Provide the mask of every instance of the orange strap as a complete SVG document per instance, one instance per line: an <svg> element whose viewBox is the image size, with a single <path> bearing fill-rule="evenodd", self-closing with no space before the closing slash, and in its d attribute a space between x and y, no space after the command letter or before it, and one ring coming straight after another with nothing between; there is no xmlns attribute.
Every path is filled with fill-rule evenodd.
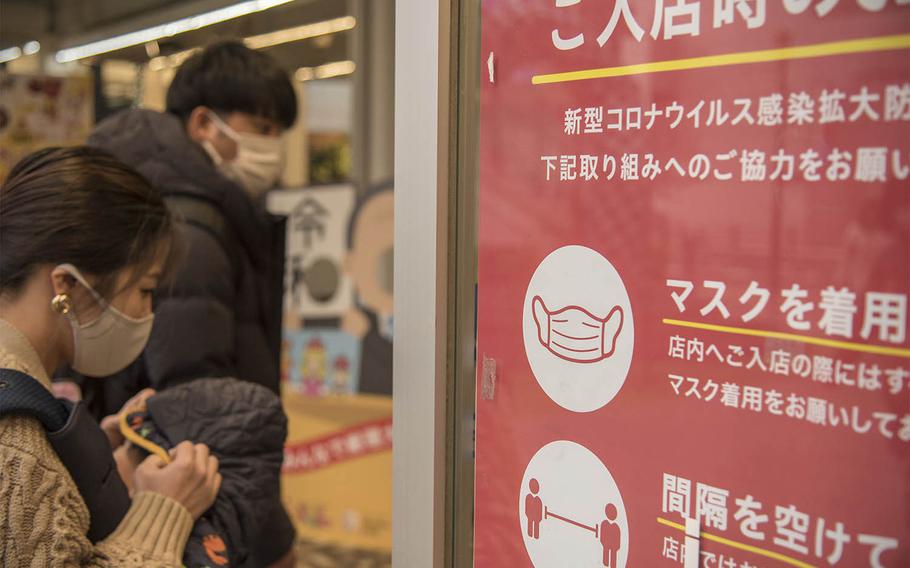
<svg viewBox="0 0 910 568"><path fill-rule="evenodd" d="M166 464L171 463L171 458L168 452L160 446L141 436L128 425L127 416L130 412L141 411L145 409L140 407L122 411L119 416L119 423L120 431L127 440L151 453L157 456Z"/></svg>

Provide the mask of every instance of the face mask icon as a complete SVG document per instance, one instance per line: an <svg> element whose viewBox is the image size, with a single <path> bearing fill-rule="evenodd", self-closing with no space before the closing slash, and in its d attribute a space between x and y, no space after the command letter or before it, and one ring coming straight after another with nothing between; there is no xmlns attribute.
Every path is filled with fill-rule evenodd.
<svg viewBox="0 0 910 568"><path fill-rule="evenodd" d="M555 356L568 361L578 363L594 363L613 356L618 338L622 330L624 318L623 309L618 305L613 307L605 317L600 318L579 306L567 306L555 311L549 310L540 296L534 296L532 303L532 310L538 333L539 342Z"/></svg>

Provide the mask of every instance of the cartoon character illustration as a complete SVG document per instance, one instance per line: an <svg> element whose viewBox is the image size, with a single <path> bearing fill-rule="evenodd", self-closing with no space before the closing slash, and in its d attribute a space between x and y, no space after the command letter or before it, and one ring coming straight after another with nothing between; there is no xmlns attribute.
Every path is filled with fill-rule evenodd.
<svg viewBox="0 0 910 568"><path fill-rule="evenodd" d="M315 505L304 503L300 503L297 507L297 519L306 526L317 528L324 528L330 526L331 522L326 514L324 505Z"/></svg>
<svg viewBox="0 0 910 568"><path fill-rule="evenodd" d="M336 394L347 394L350 381L350 363L347 357L342 355L335 359L333 366L332 391Z"/></svg>
<svg viewBox="0 0 910 568"><path fill-rule="evenodd" d="M393 290L394 197L391 182L373 189L359 202L352 215L348 231L348 253L344 261L344 269L351 278L356 291L358 307L350 310L341 318L341 329L362 342L362 348L359 373L359 391L365 393L391 395L392 387Z"/></svg>
<svg viewBox="0 0 910 568"><path fill-rule="evenodd" d="M322 341L318 338L314 338L309 341L306 347L303 354L301 366L301 376L304 394L311 396L317 396L323 394L327 372L327 356L325 347Z"/></svg>

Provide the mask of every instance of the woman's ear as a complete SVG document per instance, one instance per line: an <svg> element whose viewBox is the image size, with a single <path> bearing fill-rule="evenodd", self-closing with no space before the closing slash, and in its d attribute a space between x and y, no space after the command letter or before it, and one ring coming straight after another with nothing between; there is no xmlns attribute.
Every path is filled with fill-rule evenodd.
<svg viewBox="0 0 910 568"><path fill-rule="evenodd" d="M98 282L95 277L84 275L77 278L72 272L73 267L68 265L60 265L50 270L51 300L51 308L62 314L66 314L71 310L75 312L77 320L82 323L89 321L104 308L94 299L91 290Z"/></svg>
<svg viewBox="0 0 910 568"><path fill-rule="evenodd" d="M52 269L50 275L52 288L55 295L70 295L76 283L75 277L62 267L57 267Z"/></svg>

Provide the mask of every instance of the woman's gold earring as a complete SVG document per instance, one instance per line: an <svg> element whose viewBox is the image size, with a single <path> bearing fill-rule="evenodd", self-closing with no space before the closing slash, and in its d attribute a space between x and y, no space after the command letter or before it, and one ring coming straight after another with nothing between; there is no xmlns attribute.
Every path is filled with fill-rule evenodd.
<svg viewBox="0 0 910 568"><path fill-rule="evenodd" d="M69 297L65 294L58 294L52 299L51 306L54 311L61 314L67 314L71 311L71 306Z"/></svg>

